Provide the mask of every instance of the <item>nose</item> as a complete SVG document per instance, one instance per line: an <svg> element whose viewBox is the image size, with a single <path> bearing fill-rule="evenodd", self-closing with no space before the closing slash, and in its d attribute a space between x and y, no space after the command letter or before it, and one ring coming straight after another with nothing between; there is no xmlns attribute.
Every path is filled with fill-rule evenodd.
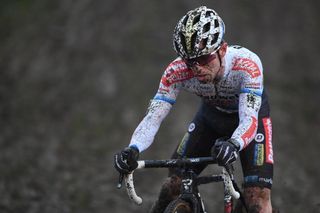
<svg viewBox="0 0 320 213"><path fill-rule="evenodd" d="M197 66L194 66L191 68L194 74L197 75L201 74L202 70L200 66L196 65Z"/></svg>

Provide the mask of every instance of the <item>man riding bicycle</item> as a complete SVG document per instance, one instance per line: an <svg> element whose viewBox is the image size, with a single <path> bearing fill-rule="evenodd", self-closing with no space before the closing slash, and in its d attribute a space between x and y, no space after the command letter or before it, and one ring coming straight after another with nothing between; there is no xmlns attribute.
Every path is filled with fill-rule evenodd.
<svg viewBox="0 0 320 213"><path fill-rule="evenodd" d="M229 45L224 41L225 25L221 18L214 10L202 6L188 12L176 25L173 37L173 45L178 57L168 65L161 79L159 89L150 103L147 114L138 126L133 134L130 145L115 155L115 168L121 173L128 173L136 168L139 154L151 145L163 119L167 116L180 91L184 90L195 94L201 97L202 103L189 127L187 132L173 153L172 158L197 157L215 155L220 165L232 164L240 156L244 177L244 194L245 202L249 212L271 212L271 190L273 174L272 124L270 120L268 99L263 84L263 69L260 59L256 54L241 46ZM180 183L179 171L175 169L169 169L169 177L162 187L159 198L150 212L157 213L163 212L170 201L178 196ZM196 173L200 174L206 165L195 168Z"/></svg>

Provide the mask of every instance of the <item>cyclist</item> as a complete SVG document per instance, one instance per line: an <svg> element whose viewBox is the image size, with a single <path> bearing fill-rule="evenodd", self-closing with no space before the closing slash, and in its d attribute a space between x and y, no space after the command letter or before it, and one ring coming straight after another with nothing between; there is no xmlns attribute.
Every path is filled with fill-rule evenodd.
<svg viewBox="0 0 320 213"><path fill-rule="evenodd" d="M173 37L173 45L178 57L168 65L161 79L159 89L150 103L147 113L134 132L129 145L120 152L115 155L115 168L121 173L128 173L136 168L139 154L151 145L163 119L167 116L181 90L185 90L201 97L202 103L182 140L173 153L172 158L195 157L215 155L220 165L231 164L240 156L244 179L244 196L249 212L271 212L271 190L273 174L272 124L270 120L268 99L263 84L263 69L260 59L256 54L241 46L229 46L224 40L225 26L223 21L215 11L204 6L202 6L188 12L176 25ZM180 180L178 170L170 169L168 179L163 185L158 199L152 208L151 212L163 212L170 201L177 197L179 192ZM204 169L206 165L195 168L197 175Z"/></svg>

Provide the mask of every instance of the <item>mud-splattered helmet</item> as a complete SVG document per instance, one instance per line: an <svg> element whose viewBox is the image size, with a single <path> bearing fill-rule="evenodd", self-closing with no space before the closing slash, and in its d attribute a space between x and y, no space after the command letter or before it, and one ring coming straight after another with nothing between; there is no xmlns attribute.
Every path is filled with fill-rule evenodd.
<svg viewBox="0 0 320 213"><path fill-rule="evenodd" d="M191 59L217 51L220 47L222 43L225 30L225 26L223 21L215 11L206 7L207 6L202 6L190 11L184 16L180 20L177 24L174 31L173 39L173 43L174 49L181 58L186 59Z"/></svg>

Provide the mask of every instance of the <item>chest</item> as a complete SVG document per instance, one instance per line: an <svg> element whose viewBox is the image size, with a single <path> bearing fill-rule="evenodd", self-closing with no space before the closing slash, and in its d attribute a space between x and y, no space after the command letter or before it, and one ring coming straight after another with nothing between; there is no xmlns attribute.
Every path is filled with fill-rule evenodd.
<svg viewBox="0 0 320 213"><path fill-rule="evenodd" d="M217 83L210 83L204 84L199 82L196 78L190 79L190 80L183 83L182 88L187 91L195 94L201 97L208 99L222 99L220 98L226 99L230 98L231 99L239 96L241 85L241 79L238 78L234 76L227 76L229 77L223 79Z"/></svg>

